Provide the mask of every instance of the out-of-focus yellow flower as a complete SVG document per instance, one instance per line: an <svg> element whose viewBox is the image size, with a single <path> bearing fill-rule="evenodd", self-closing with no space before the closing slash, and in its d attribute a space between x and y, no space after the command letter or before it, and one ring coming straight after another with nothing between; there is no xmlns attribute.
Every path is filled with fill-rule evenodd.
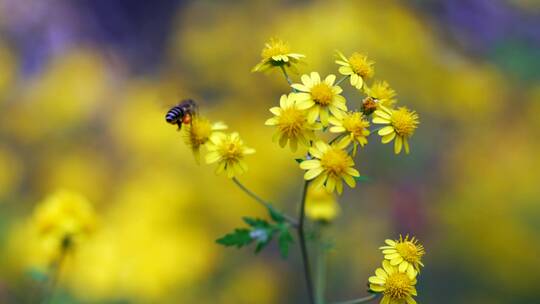
<svg viewBox="0 0 540 304"><path fill-rule="evenodd" d="M377 100L377 104L389 108L393 107L396 102L396 92L389 85L386 81L378 81L374 83L369 87L364 85L365 92L368 96Z"/></svg>
<svg viewBox="0 0 540 304"><path fill-rule="evenodd" d="M292 84L291 86L300 92L296 94L299 108L308 110L307 118L309 122L315 122L319 116L323 126L327 126L330 113L336 117L340 117L343 111L347 110L345 98L339 94L343 91L340 86L334 85L336 79L336 75L328 75L322 82L319 73L313 71L310 75L305 74L301 76L302 84Z"/></svg>
<svg viewBox="0 0 540 304"><path fill-rule="evenodd" d="M397 266L393 266L385 259L382 264L383 268L377 268L375 272L376 275L369 277L369 288L375 292L382 293L383 297L380 303L383 304L415 304L416 302L412 296L417 296L417 291L415 286L417 282L416 277L417 273L414 271L400 271Z"/></svg>
<svg viewBox="0 0 540 304"><path fill-rule="evenodd" d="M346 58L341 52L337 51L338 60L334 61L339 65L340 65L339 70L340 74L350 77L350 84L358 89L361 89L366 79L368 79L372 77L374 73L374 67L373 69L374 62L368 59L368 57L362 54L356 52L352 54L350 58Z"/></svg>
<svg viewBox="0 0 540 304"><path fill-rule="evenodd" d="M369 136L370 132L368 129L369 125L369 121L365 120L363 114L359 112L349 112L345 114L339 119L331 117L329 121L333 126L329 128L331 133L345 133L343 137L338 140L337 145L338 147L343 149L347 147L352 141L354 145L353 153L353 157L356 152L358 143L363 147L367 142L367 136Z"/></svg>
<svg viewBox="0 0 540 304"><path fill-rule="evenodd" d="M290 48L288 44L282 40L275 38L271 38L269 42L266 43L261 53L262 60L252 69L252 72L265 71L273 67L278 66L285 66L289 67L293 64L298 62L300 59L305 57L305 55L290 52Z"/></svg>
<svg viewBox="0 0 540 304"><path fill-rule="evenodd" d="M342 193L343 187L342 178L350 187L354 188L356 184L355 178L361 175L354 167L354 162L350 156L342 149L335 146L331 146L322 141L318 141L309 149L309 153L316 159L305 160L300 163L300 168L308 171L304 175L304 180L313 180L312 187L320 187L324 186L328 192L333 192L336 188L338 193Z"/></svg>
<svg viewBox="0 0 540 304"><path fill-rule="evenodd" d="M382 138L382 143L387 144L395 138L394 149L395 154L399 154L403 147L407 154L410 152L408 140L413 134L419 123L417 114L415 111L411 111L404 107L400 107L398 110L391 109L381 106L380 110L375 110L374 114L373 123L378 124L387 124L388 126L384 127L377 132Z"/></svg>
<svg viewBox="0 0 540 304"><path fill-rule="evenodd" d="M399 240L393 240L389 239L385 240L386 246L380 247L385 259L389 261L392 266L397 266L401 272L418 271L420 270L420 266L424 266L421 259L425 252L423 245L419 244L418 240L413 237L409 239L408 235L403 238L400 234Z"/></svg>
<svg viewBox="0 0 540 304"><path fill-rule="evenodd" d="M21 179L22 171L23 166L21 161L14 152L10 149L6 147L0 146L0 204L5 200L1 199L4 198L14 191L17 187L18 184Z"/></svg>
<svg viewBox="0 0 540 304"><path fill-rule="evenodd" d="M235 132L230 134L218 133L213 134L210 138L210 141L207 146L209 152L206 156L206 160L208 164L217 162L218 166L216 169L216 174L219 174L225 171L228 177L231 178L242 174L247 170L247 166L244 161L244 156L255 153L254 149L246 147L240 138L238 133Z"/></svg>
<svg viewBox="0 0 540 304"><path fill-rule="evenodd" d="M226 125L222 122L217 122L212 124L207 118L197 115L192 118L192 122L185 127L185 134L184 139L186 144L192 149L195 158L199 163L200 157L200 147L206 144L209 140L210 136L216 132L228 129Z"/></svg>
<svg viewBox="0 0 540 304"><path fill-rule="evenodd" d="M282 95L280 99L280 107L272 107L270 110L275 116L266 120L265 124L268 125L277 127L277 131L273 137L273 141L278 141L281 147L285 147L288 142L290 146L290 149L294 152L296 151L299 143L304 146L309 146L311 141L315 140L314 130L322 129L320 123L309 123L306 116L307 112L298 108L295 94L293 93L288 95Z"/></svg>
<svg viewBox="0 0 540 304"><path fill-rule="evenodd" d="M330 193L321 187L314 187L311 185L308 190L306 201L306 213L307 217L313 220L322 222L327 223L331 222L338 216L340 212L340 208L338 203L336 199L332 193Z"/></svg>
<svg viewBox="0 0 540 304"><path fill-rule="evenodd" d="M68 241L72 244L88 236L95 229L97 220L93 207L87 199L78 193L72 192L65 190L61 190L49 196L35 208L32 220L32 225L37 233L38 240L42 242L44 253L52 259L59 254L66 241Z"/></svg>

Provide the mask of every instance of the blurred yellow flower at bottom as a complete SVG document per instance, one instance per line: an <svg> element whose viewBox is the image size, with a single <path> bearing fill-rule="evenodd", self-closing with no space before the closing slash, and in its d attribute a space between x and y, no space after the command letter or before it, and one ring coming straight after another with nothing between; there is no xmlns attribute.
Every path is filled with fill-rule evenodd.
<svg viewBox="0 0 540 304"><path fill-rule="evenodd" d="M308 190L306 201L306 213L307 217L315 221L327 222L331 222L339 215L340 211L340 207L334 195L330 193L321 187L316 187L310 186Z"/></svg>

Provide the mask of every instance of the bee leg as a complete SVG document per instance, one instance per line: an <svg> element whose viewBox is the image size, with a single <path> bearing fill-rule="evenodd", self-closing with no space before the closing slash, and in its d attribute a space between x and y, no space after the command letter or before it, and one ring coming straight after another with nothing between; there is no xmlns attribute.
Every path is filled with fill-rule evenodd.
<svg viewBox="0 0 540 304"><path fill-rule="evenodd" d="M177 131L181 131L182 126L182 122L180 121L177 122L178 127Z"/></svg>

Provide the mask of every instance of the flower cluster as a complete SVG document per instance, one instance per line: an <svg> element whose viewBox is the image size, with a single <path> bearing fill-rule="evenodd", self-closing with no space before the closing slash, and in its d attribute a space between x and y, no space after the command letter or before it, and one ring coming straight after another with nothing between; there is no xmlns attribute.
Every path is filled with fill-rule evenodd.
<svg viewBox="0 0 540 304"><path fill-rule="evenodd" d="M199 161L201 147L205 147L207 151L205 158L207 164L217 163L216 174L226 173L227 177L232 178L246 172L248 168L243 158L247 155L255 153L254 149L246 147L239 134L235 132L227 134L222 132L228 128L227 125L222 122L211 123L206 117L196 114L183 130L184 134L184 141L192 150L196 160Z"/></svg>
<svg viewBox="0 0 540 304"><path fill-rule="evenodd" d="M317 187L323 187L328 191L341 193L343 189L343 181L351 187L355 187L356 181L361 176L355 166L355 157L359 148L367 145L370 134L378 134L384 144L394 141L394 151L397 155L403 151L408 154L410 150L409 140L418 126L418 114L404 107L396 108L396 94L386 81L376 81L370 86L367 82L374 77L374 62L362 53L353 53L349 58L337 51L338 72L343 76L336 82L336 76L332 74L323 77L317 72L301 75L299 83L292 83L284 68L285 75L290 84L292 92L282 95L278 107L273 107L269 110L274 116L266 120L266 125L277 127L273 139L282 147L289 146L294 153L300 146L307 150L307 157L300 162L300 168L307 171L303 177ZM263 50L263 61L252 70L257 71L261 70L261 65L271 68L286 63L289 67L305 56L290 52L289 46L280 40L272 39ZM363 101L357 105L348 102L341 84L348 79L354 92L364 95ZM336 136L330 140L325 140L324 133L332 133ZM369 129L373 125L383 125L374 129Z"/></svg>
<svg viewBox="0 0 540 304"><path fill-rule="evenodd" d="M372 292L384 294L381 303L388 304L401 304L405 303L410 304L416 303L412 296L417 296L416 284L418 275L420 270L420 266L424 267L421 259L425 253L424 247L413 237L409 239L408 235L404 238L400 235L399 240L393 240L387 239L384 246L380 247L384 256L382 264L382 268L377 268L374 276L369 277L369 287Z"/></svg>

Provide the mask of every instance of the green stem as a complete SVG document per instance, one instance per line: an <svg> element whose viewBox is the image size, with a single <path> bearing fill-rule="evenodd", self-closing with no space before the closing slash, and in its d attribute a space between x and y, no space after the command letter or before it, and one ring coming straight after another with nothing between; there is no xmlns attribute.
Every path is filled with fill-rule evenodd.
<svg viewBox="0 0 540 304"><path fill-rule="evenodd" d="M336 86L340 84L348 78L351 76L347 75L343 77L339 80L337 81L339 82L335 83L335 87Z"/></svg>
<svg viewBox="0 0 540 304"><path fill-rule="evenodd" d="M318 229L317 236L317 249L316 272L316 304L325 304L325 299L326 277L326 249L323 232L323 227L320 223L319 225L317 225Z"/></svg>
<svg viewBox="0 0 540 304"><path fill-rule="evenodd" d="M305 205L308 191L309 181L305 181L304 186L303 193L301 201L299 218L298 221L298 234L300 243L302 259L303 261L305 281L306 281L308 291L309 303L314 304L314 291L311 273L309 260L306 243L304 230L305 210Z"/></svg>
<svg viewBox="0 0 540 304"><path fill-rule="evenodd" d="M266 208L268 209L275 210L275 209L272 205L272 204L266 201L242 184L239 180L234 177L232 179L235 184L243 191L249 196L262 205ZM285 214L282 214L286 221L290 223L293 227L297 227L298 226L298 222L293 218Z"/></svg>
<svg viewBox="0 0 540 304"><path fill-rule="evenodd" d="M50 270L50 274L49 278L46 283L46 288L44 297L41 303L45 304L52 303L61 271L64 261L71 244L71 236L66 236L63 240L61 246L60 253L58 257L51 265Z"/></svg>
<svg viewBox="0 0 540 304"><path fill-rule="evenodd" d="M332 303L335 304L351 304L366 303L376 298L378 294L375 294L361 298L347 301L338 302Z"/></svg>
<svg viewBox="0 0 540 304"><path fill-rule="evenodd" d="M289 76L287 72L286 71L285 67L282 64L280 67L290 87L292 85L292 81ZM297 93L298 91L294 88L292 88L293 92Z"/></svg>

